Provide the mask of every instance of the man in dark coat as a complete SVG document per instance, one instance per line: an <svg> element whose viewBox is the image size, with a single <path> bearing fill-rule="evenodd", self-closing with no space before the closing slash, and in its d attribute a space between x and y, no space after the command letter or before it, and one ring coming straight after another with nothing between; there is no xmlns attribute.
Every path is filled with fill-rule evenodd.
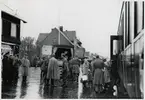
<svg viewBox="0 0 145 100"><path fill-rule="evenodd" d="M3 63L2 74L3 83L5 84L8 83L9 79L8 81L10 71L9 66L10 68L9 58L9 54L11 53L7 52L4 56L2 62Z"/></svg>

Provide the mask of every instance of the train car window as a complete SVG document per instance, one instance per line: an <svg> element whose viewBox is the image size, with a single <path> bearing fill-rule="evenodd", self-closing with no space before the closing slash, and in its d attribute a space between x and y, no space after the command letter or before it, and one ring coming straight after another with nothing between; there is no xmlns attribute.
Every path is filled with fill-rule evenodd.
<svg viewBox="0 0 145 100"><path fill-rule="evenodd" d="M131 42L131 38L130 27L130 1L128 1L128 44L132 43Z"/></svg>
<svg viewBox="0 0 145 100"><path fill-rule="evenodd" d="M143 28L144 24L143 26L144 23L143 21L144 19L143 18L144 14L143 16L144 7L143 9L144 4L143 3L145 2L141 1L136 1L134 6L135 14L135 27L134 25L135 31L135 37L140 33Z"/></svg>
<svg viewBox="0 0 145 100"><path fill-rule="evenodd" d="M135 1L134 4L134 39L137 35L137 1Z"/></svg>
<svg viewBox="0 0 145 100"><path fill-rule="evenodd" d="M128 15L127 2L125 2L125 47L129 46L128 45Z"/></svg>
<svg viewBox="0 0 145 100"><path fill-rule="evenodd" d="M121 33L122 31L121 35L124 37L124 12L123 14L121 24L122 24ZM122 50L124 50L124 38L122 40Z"/></svg>
<svg viewBox="0 0 145 100"><path fill-rule="evenodd" d="M144 29L144 2L143 0L142 7L142 29Z"/></svg>
<svg viewBox="0 0 145 100"><path fill-rule="evenodd" d="M143 16L142 18L143 14L142 16L143 12L142 14L143 8L142 10L143 2L144 1L138 1L137 4L137 27L138 25L137 30L138 35L140 33L142 29L143 21L142 22Z"/></svg>

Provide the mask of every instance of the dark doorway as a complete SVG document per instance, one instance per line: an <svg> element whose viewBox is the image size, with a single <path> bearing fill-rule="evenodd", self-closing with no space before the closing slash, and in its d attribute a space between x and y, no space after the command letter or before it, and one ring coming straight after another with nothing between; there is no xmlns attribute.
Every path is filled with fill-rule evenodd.
<svg viewBox="0 0 145 100"><path fill-rule="evenodd" d="M58 48L55 54L56 59L62 59L61 56L61 54L65 52L66 50L68 52L67 57L68 55L68 59L69 61L72 56L70 47L69 49L67 48L68 49L64 48Z"/></svg>

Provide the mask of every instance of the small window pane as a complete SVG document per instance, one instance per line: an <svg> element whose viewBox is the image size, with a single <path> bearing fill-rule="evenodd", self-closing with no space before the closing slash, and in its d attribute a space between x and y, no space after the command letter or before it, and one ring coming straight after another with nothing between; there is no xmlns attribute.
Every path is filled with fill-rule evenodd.
<svg viewBox="0 0 145 100"><path fill-rule="evenodd" d="M16 24L12 23L11 24L11 35L12 37L16 37Z"/></svg>

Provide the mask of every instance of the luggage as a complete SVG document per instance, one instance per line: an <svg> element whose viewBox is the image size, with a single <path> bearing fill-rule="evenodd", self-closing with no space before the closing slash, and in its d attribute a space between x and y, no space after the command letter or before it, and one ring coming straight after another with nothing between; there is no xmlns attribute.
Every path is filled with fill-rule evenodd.
<svg viewBox="0 0 145 100"><path fill-rule="evenodd" d="M82 75L81 79L81 83L82 83L86 81L88 81L88 76L86 75Z"/></svg>

